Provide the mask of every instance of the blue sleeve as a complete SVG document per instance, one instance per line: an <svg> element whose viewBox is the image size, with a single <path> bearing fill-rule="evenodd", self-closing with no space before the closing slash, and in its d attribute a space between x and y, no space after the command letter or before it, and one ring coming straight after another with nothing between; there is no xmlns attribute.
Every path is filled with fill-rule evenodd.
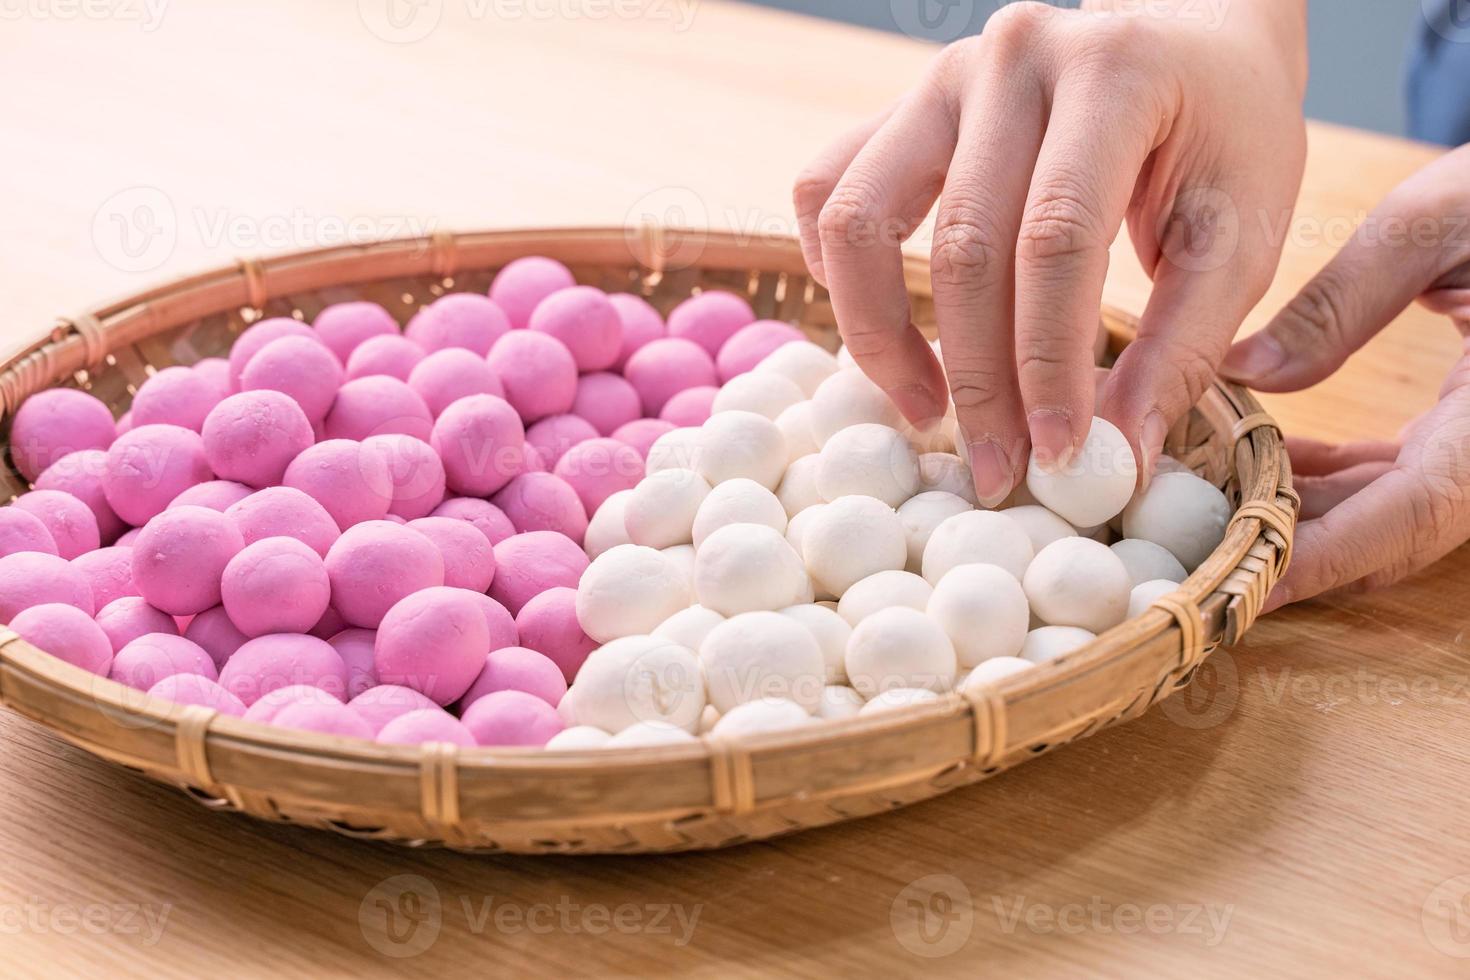
<svg viewBox="0 0 1470 980"><path fill-rule="evenodd" d="M1414 138L1452 146L1470 143L1470 4L1463 0L1425 0L1421 5L1424 17L1415 38L1408 69L1407 87L1409 131Z"/></svg>

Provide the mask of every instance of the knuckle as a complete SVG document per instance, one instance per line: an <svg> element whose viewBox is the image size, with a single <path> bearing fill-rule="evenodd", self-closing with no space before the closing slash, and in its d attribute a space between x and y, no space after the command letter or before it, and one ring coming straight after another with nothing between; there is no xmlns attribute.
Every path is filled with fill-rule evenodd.
<svg viewBox="0 0 1470 980"><path fill-rule="evenodd" d="M1410 482L1408 498L1412 523L1412 539L1415 544L1415 550L1426 550L1440 547L1459 530L1463 508L1462 494L1446 492L1445 488L1432 486L1426 481L1415 479Z"/></svg>
<svg viewBox="0 0 1470 980"><path fill-rule="evenodd" d="M948 378L952 399L957 413L970 413L984 410L1001 402L1003 398L1003 389L998 376L991 372L976 368L966 368L961 370L949 370Z"/></svg>
<svg viewBox="0 0 1470 980"><path fill-rule="evenodd" d="M878 216L873 205L873 196L859 185L843 182L837 186L820 210L818 221L819 238L826 247L838 247L857 243L877 222Z"/></svg>
<svg viewBox="0 0 1470 980"><path fill-rule="evenodd" d="M1057 15L1056 9L1049 5L1031 0L1004 4L989 17L981 36L993 46L1000 47L1024 48L1035 43L1039 33L1045 30Z"/></svg>
<svg viewBox="0 0 1470 980"><path fill-rule="evenodd" d="M1300 351L1320 351L1325 347L1335 352L1343 350L1348 342L1346 305L1343 299L1344 292L1336 274L1328 268L1308 283L1289 303L1277 325L1278 329L1286 334L1284 338L1289 349Z"/></svg>
<svg viewBox="0 0 1470 980"><path fill-rule="evenodd" d="M1092 207L1075 191L1061 187L1042 187L1024 215L1017 243L1017 259L1044 264L1070 261L1108 246L1101 231L1101 223Z"/></svg>
<svg viewBox="0 0 1470 980"><path fill-rule="evenodd" d="M994 225L978 207L964 203L947 206L937 215L931 257L931 275L936 285L953 288L962 287L983 289L997 284L1004 279L1007 266L1006 256L993 231Z"/></svg>
<svg viewBox="0 0 1470 980"><path fill-rule="evenodd" d="M793 186L793 202L798 213L804 215L818 215L832 191L836 182L830 173L814 168L808 168L799 174Z"/></svg>
<svg viewBox="0 0 1470 980"><path fill-rule="evenodd" d="M1071 360L1057 346L1052 337L1018 335L1018 347L1017 360L1019 376L1023 389L1032 389L1067 373L1071 367Z"/></svg>

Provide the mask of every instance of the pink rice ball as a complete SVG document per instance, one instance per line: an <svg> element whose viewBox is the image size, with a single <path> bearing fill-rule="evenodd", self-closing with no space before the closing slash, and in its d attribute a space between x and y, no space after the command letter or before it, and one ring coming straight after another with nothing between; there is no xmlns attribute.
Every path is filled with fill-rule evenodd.
<svg viewBox="0 0 1470 980"><path fill-rule="evenodd" d="M516 533L510 520L494 505L488 501L472 497L454 497L446 500L435 509L430 516L452 518L470 523L485 536L492 546Z"/></svg>
<svg viewBox="0 0 1470 980"><path fill-rule="evenodd" d="M36 489L62 490L69 493L86 503L97 519L100 539L104 544L114 542L128 527L107 502L104 486L104 478L107 468L107 452L98 448L71 453L59 460L33 482Z"/></svg>
<svg viewBox="0 0 1470 980"><path fill-rule="evenodd" d="M470 592L441 586L420 590L400 600L382 619L375 641L375 664L377 676L386 683L410 687L443 706L461 697L479 673L489 638L484 615Z"/></svg>
<svg viewBox="0 0 1470 980"><path fill-rule="evenodd" d="M247 710L243 702L220 686L217 682L196 674L176 674L162 679L147 690L148 695L182 705L195 705L210 708L221 714L236 717L243 717Z"/></svg>
<svg viewBox="0 0 1470 980"><path fill-rule="evenodd" d="M400 332L396 319L385 309L376 303L365 301L350 301L329 305L318 313L312 325L317 337L344 364L358 347L371 338L385 336L398 336Z"/></svg>
<svg viewBox="0 0 1470 980"><path fill-rule="evenodd" d="M599 644L586 635L580 625L575 608L577 589L570 587L558 587L549 589L530 599L521 609L514 620L520 644L549 658L559 669L565 682L570 683L575 677L582 664Z"/></svg>
<svg viewBox="0 0 1470 980"><path fill-rule="evenodd" d="M563 414L546 417L536 422L526 430L526 443L535 448L543 463L552 467L568 449L580 442L598 437L599 433L592 423L576 414Z"/></svg>
<svg viewBox="0 0 1470 980"><path fill-rule="evenodd" d="M487 650L492 650L519 644L515 621L512 615L500 602L486 594L462 590L471 596L484 615L489 638Z"/></svg>
<svg viewBox="0 0 1470 980"><path fill-rule="evenodd" d="M96 611L91 587L84 573L59 556L37 552L19 552L0 558L0 623L11 623L19 612L34 606L55 603L73 605L90 616Z"/></svg>
<svg viewBox="0 0 1470 980"><path fill-rule="evenodd" d="M676 427L698 427L708 420L712 412L713 403L720 389L710 384L686 389L675 394L666 401L659 414L660 419L671 423Z"/></svg>
<svg viewBox="0 0 1470 980"><path fill-rule="evenodd" d="M22 611L10 621L10 627L28 643L68 663L98 675L106 676L113 658L112 644L103 629L84 612L71 605L51 603L33 606Z"/></svg>
<svg viewBox="0 0 1470 980"><path fill-rule="evenodd" d="M445 499L447 474L438 455L428 443L416 437L400 434L371 436L362 443L365 449L379 453L387 464L393 488L388 518L411 520L427 515Z"/></svg>
<svg viewBox="0 0 1470 980"><path fill-rule="evenodd" d="M555 708L539 697L519 690L499 690L481 697L465 711L461 721L471 732L480 746L541 747L565 727Z"/></svg>
<svg viewBox="0 0 1470 980"><path fill-rule="evenodd" d="M232 393L242 389L242 374L246 366L256 353L275 340L287 337L304 337L320 344L320 338L317 333L304 323L288 317L276 317L263 319L245 330L237 337L231 346L228 358Z"/></svg>
<svg viewBox="0 0 1470 980"><path fill-rule="evenodd" d="M332 637L345 630L351 628L336 609L329 605L323 615L309 632L313 636L330 641Z"/></svg>
<svg viewBox="0 0 1470 980"><path fill-rule="evenodd" d="M394 719L415 711L427 710L444 711L439 705L419 692L399 685L386 684L373 687L352 698L348 705L366 722L375 734Z"/></svg>
<svg viewBox="0 0 1470 980"><path fill-rule="evenodd" d="M31 514L41 521L49 532L60 557L70 560L100 547L100 538L96 517L87 505L68 492L55 490L36 490L21 495L12 503L12 507Z"/></svg>
<svg viewBox="0 0 1470 980"><path fill-rule="evenodd" d="M738 330L718 351L716 363L721 383L753 369L777 348L787 343L803 341L806 337L799 329L785 322L773 320L758 320Z"/></svg>
<svg viewBox="0 0 1470 980"><path fill-rule="evenodd" d="M326 691L339 701L344 697L347 681L347 670L340 657L328 642L308 635L283 633L265 635L249 640L234 653L220 671L219 680L222 686L238 697L248 706L272 691L291 685L306 685Z"/></svg>
<svg viewBox="0 0 1470 980"><path fill-rule="evenodd" d="M660 437L676 428L673 423L660 419L648 419L640 418L624 424L613 433L612 438L633 448L645 461L651 447Z"/></svg>
<svg viewBox="0 0 1470 980"><path fill-rule="evenodd" d="M194 431L173 425L148 425L135 428L119 437L108 450L106 468L102 476L102 486L108 503L119 517L135 526L141 526L160 513L185 489L214 478L205 453L201 436Z"/></svg>
<svg viewBox="0 0 1470 980"><path fill-rule="evenodd" d="M202 435L206 458L217 476L256 488L278 484L290 462L315 442L311 423L297 402L282 392L271 390L255 390L232 395L215 406L204 421Z"/></svg>
<svg viewBox="0 0 1470 980"><path fill-rule="evenodd" d="M477 746L475 738L461 722L442 709L436 707L409 712L389 722L375 735L378 743L416 745L433 742L448 743L468 748Z"/></svg>
<svg viewBox="0 0 1470 980"><path fill-rule="evenodd" d="M294 400L311 423L320 422L325 418L343 381L343 368L335 355L314 337L289 336L273 340L252 357L241 374L240 391L271 390L282 392Z"/></svg>
<svg viewBox="0 0 1470 980"><path fill-rule="evenodd" d="M289 464L282 478L283 485L302 491L322 506L340 530L366 521L382 520L388 513L393 499L393 481L387 462L380 453L352 440L327 440L307 448Z"/></svg>
<svg viewBox="0 0 1470 980"><path fill-rule="evenodd" d="M134 639L152 633L177 635L178 631L173 617L147 604L146 600L136 596L124 596L107 603L96 615L95 621L108 638L114 653L120 650ZM202 617L195 617L192 627ZM223 662L218 658L214 658L217 664Z"/></svg>
<svg viewBox="0 0 1470 980"><path fill-rule="evenodd" d="M520 329L527 327L536 308L544 299L556 292L575 285L575 278L567 267L554 259L540 256L527 256L511 261L497 273L489 289L489 296L504 312L513 328Z"/></svg>
<svg viewBox="0 0 1470 980"><path fill-rule="evenodd" d="M248 705L243 720L264 724L271 724L279 713L289 706L296 704L311 704L342 703L342 699L320 688L305 684L293 684L277 688L261 696L252 704Z"/></svg>
<svg viewBox="0 0 1470 980"><path fill-rule="evenodd" d="M522 647L506 647L492 651L486 656L483 667L460 701L461 713L482 697L501 690L518 690L539 697L555 708L567 692L567 683L559 667L546 656L536 651Z"/></svg>
<svg viewBox="0 0 1470 980"><path fill-rule="evenodd" d="M207 652L217 667L221 668L238 649L250 638L237 628L222 604L195 615L189 622L183 633L184 637L197 644Z"/></svg>
<svg viewBox="0 0 1470 980"><path fill-rule="evenodd" d="M50 532L40 518L24 510L8 506L0 509L0 556L30 551L53 555L57 555L57 545Z"/></svg>
<svg viewBox="0 0 1470 980"><path fill-rule="evenodd" d="M384 375L407 381L413 369L424 357L425 353L419 345L395 332L394 334L371 337L354 349L346 362L345 378L349 380L376 375Z"/></svg>
<svg viewBox="0 0 1470 980"><path fill-rule="evenodd" d="M533 531L514 535L494 545L497 572L488 594L515 616L530 599L549 589L561 586L575 587L588 564L586 553L571 539L554 531Z"/></svg>
<svg viewBox="0 0 1470 980"><path fill-rule="evenodd" d="M113 680L140 691L147 691L164 678L180 674L196 674L213 681L219 679L218 671L208 654L194 643L173 633L151 633L134 639L116 653L112 661L108 676Z"/></svg>
<svg viewBox="0 0 1470 980"><path fill-rule="evenodd" d="M243 484L228 480L212 480L186 489L171 501L167 509L183 506L200 506L223 513L230 507L254 493L252 488Z"/></svg>
<svg viewBox="0 0 1470 980"><path fill-rule="evenodd" d="M605 499L617 491L634 487L644 477L645 467L642 455L633 447L611 438L601 438L583 442L571 448L558 461L552 472L571 486L582 503L585 514L594 514Z"/></svg>
<svg viewBox="0 0 1470 980"><path fill-rule="evenodd" d="M166 511L149 521L133 545L133 581L139 592L152 606L176 616L199 613L221 603L221 578L228 564L246 545L233 520L219 512L200 507L180 507Z"/></svg>
<svg viewBox="0 0 1470 980"><path fill-rule="evenodd" d="M131 411L126 411L115 420L115 431L116 435L120 435L132 429L132 416Z"/></svg>
<svg viewBox="0 0 1470 980"><path fill-rule="evenodd" d="M441 297L417 313L406 326L404 334L429 353L452 347L465 348L483 357L499 339L511 330L511 324L502 309L489 297L473 293L451 293Z"/></svg>
<svg viewBox="0 0 1470 980"><path fill-rule="evenodd" d="M524 441L523 421L509 402L492 395L475 395L460 399L448 406L434 423L430 444L443 462L448 487L456 493L473 496L488 496L505 485L521 466Z"/></svg>
<svg viewBox="0 0 1470 980"><path fill-rule="evenodd" d="M486 591L494 577L496 569L493 548L483 534L467 522L447 517L425 517L409 521L407 527L427 537L438 548L444 563L444 585L482 593Z"/></svg>
<svg viewBox="0 0 1470 980"><path fill-rule="evenodd" d="M330 439L364 440L373 435L404 434L427 441L433 422L433 417L423 399L405 382L383 375L374 375L343 383L325 419L325 434Z"/></svg>
<svg viewBox="0 0 1470 980"><path fill-rule="evenodd" d="M331 598L331 588L323 558L305 544L291 537L272 537L244 546L226 565L220 585L221 601L232 623L246 636L254 637L269 633L305 633L314 627L326 610Z"/></svg>
<svg viewBox="0 0 1470 980"><path fill-rule="evenodd" d="M516 477L493 497L493 502L511 521L517 532L542 531L555 531L577 542L584 538L588 523L587 513L574 489L563 479L550 473L530 472Z"/></svg>
<svg viewBox="0 0 1470 980"><path fill-rule="evenodd" d="M71 560L72 566L82 572L90 586L95 607L99 610L118 598L139 595L132 579L132 548L124 546L112 546L84 553Z"/></svg>
<svg viewBox="0 0 1470 980"><path fill-rule="evenodd" d="M225 513L235 524L247 545L266 538L281 536L293 537L309 546L323 557L340 535L337 525L326 509L316 500L301 490L286 485L259 490L228 508Z"/></svg>
<svg viewBox="0 0 1470 980"><path fill-rule="evenodd" d="M198 360L190 368L212 386L215 392L217 401L226 397L233 392L230 378L229 363L227 359L222 357L209 357Z"/></svg>
<svg viewBox="0 0 1470 980"><path fill-rule="evenodd" d="M687 339L698 344L712 357L716 356L727 341L741 329L755 321L756 317L749 303L745 298L734 293L721 290L710 290L685 300L676 306L668 315L667 326L669 337Z"/></svg>
<svg viewBox="0 0 1470 980"><path fill-rule="evenodd" d="M210 381L190 368L182 366L170 366L152 375L138 388L130 408L131 423L133 427L151 424L171 424L197 431L201 429L205 418L221 397Z"/></svg>
<svg viewBox="0 0 1470 980"><path fill-rule="evenodd" d="M328 702L319 704L311 703L296 703L285 706L269 723L274 727L340 737L350 737L370 740L374 737L371 729L359 716L344 704Z"/></svg>
<svg viewBox="0 0 1470 980"><path fill-rule="evenodd" d="M484 357L464 348L452 347L434 352L419 362L408 376L407 383L423 400L433 417L438 417L446 407L461 398L473 395L485 394L503 397L504 391L499 379Z"/></svg>
<svg viewBox="0 0 1470 980"><path fill-rule="evenodd" d="M374 658L376 631L367 629L348 628L335 633L327 641L337 651L348 671L347 694L349 699L354 698L366 691L378 686Z"/></svg>
<svg viewBox="0 0 1470 980"><path fill-rule="evenodd" d="M572 413L588 421L603 436L609 436L622 425L642 417L641 401L637 390L620 375L608 372L585 374L579 378Z"/></svg>
<svg viewBox="0 0 1470 980"><path fill-rule="evenodd" d="M572 354L579 371L583 373L605 371L616 363L622 347L622 326L620 318L604 292L594 286L573 286L558 291L545 298L534 310L528 324L528 329L547 334L561 341Z"/></svg>
<svg viewBox="0 0 1470 980"><path fill-rule="evenodd" d="M609 301L617 312L623 329L621 347L618 359L612 367L617 371L622 371L629 357L636 351L648 343L667 335L664 321L655 308L642 298L628 293L615 293L608 296Z"/></svg>
<svg viewBox="0 0 1470 980"><path fill-rule="evenodd" d="M18 469L28 481L34 481L45 470L72 453L84 450L107 450L118 435L112 413L104 403L91 394L73 388L50 388L26 398L14 416L10 434L11 453Z"/></svg>
<svg viewBox="0 0 1470 980"><path fill-rule="evenodd" d="M552 415L564 414L570 411L575 398L578 369L574 356L561 341L545 333L525 330L512 332L499 339L488 355L488 363L500 380L507 400L527 423Z"/></svg>
<svg viewBox="0 0 1470 980"><path fill-rule="evenodd" d="M689 388L716 386L717 382L716 368L710 354L697 344L685 339L670 337L650 342L631 356L624 370L625 377L639 391L644 416L657 417L670 397Z"/></svg>
<svg viewBox="0 0 1470 980"><path fill-rule="evenodd" d="M402 599L421 590L444 585L444 563L437 547L427 537L411 529L385 521L369 521L346 530L328 552L325 563L330 582L333 605L350 625L377 629L387 613Z"/></svg>

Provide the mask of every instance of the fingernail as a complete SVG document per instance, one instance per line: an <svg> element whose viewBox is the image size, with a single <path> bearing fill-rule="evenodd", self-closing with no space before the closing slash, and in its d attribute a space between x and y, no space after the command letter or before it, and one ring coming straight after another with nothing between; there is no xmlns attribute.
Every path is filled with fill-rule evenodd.
<svg viewBox="0 0 1470 980"><path fill-rule="evenodd" d="M1168 424L1160 411L1151 411L1143 422L1140 435L1140 447L1144 457L1140 462L1141 481L1140 485L1142 489L1147 489L1168 433Z"/></svg>
<svg viewBox="0 0 1470 980"><path fill-rule="evenodd" d="M1248 382L1264 379L1279 370L1286 362L1287 352L1278 340L1269 333L1264 331L1250 337L1231 348L1221 366L1221 373L1234 380Z"/></svg>
<svg viewBox="0 0 1470 980"><path fill-rule="evenodd" d="M1075 451L1072 428L1069 419L1062 413L1049 410L1039 410L1030 414L1028 419L1033 451L1042 469L1057 470L1064 468L1070 461Z"/></svg>
<svg viewBox="0 0 1470 980"><path fill-rule="evenodd" d="M890 399L909 422L919 426L933 425L944 416L947 405L940 402L927 387L916 385L893 388L888 391Z"/></svg>
<svg viewBox="0 0 1470 980"><path fill-rule="evenodd" d="M974 485L981 504L987 508L993 508L1005 500L1013 488L1014 474L1008 458L994 439L985 439L969 443L969 455Z"/></svg>

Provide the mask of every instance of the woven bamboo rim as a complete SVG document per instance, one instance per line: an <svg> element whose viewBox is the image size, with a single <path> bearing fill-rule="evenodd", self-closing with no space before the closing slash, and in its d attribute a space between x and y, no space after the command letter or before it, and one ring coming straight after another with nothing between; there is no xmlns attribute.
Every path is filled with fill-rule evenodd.
<svg viewBox="0 0 1470 980"><path fill-rule="evenodd" d="M1239 505L1221 546L1186 582L1143 614L1050 666L1011 677L995 687L877 716L818 724L799 731L650 749L566 753L385 745L278 730L151 698L61 662L0 628L0 701L87 751L185 789L213 808L406 844L521 853L671 851L729 845L893 809L981 779L1139 714L1183 684L1210 651L1245 634L1289 560L1298 503L1279 431L1249 393L1233 385L1216 384L1169 436L1166 449L1217 484ZM151 370L224 352L237 332L265 314L311 318L328 303L359 297L381 302L404 322L418 306L451 289L485 289L497 268L521 254L546 254L568 263L581 282L642 294L663 311L699 288L726 288L748 295L760 316L798 321L812 338L833 347L836 329L825 291L807 276L797 244L787 240L751 242L732 235L649 227L462 233L324 249L254 260L178 280L58 322L48 334L0 363L0 419L6 420L27 395L55 383L86 387L121 412ZM905 263L917 323L933 325L926 260L914 256ZM1105 309L1108 359L1131 337L1132 320ZM4 497L26 491L24 479L6 467Z"/></svg>

